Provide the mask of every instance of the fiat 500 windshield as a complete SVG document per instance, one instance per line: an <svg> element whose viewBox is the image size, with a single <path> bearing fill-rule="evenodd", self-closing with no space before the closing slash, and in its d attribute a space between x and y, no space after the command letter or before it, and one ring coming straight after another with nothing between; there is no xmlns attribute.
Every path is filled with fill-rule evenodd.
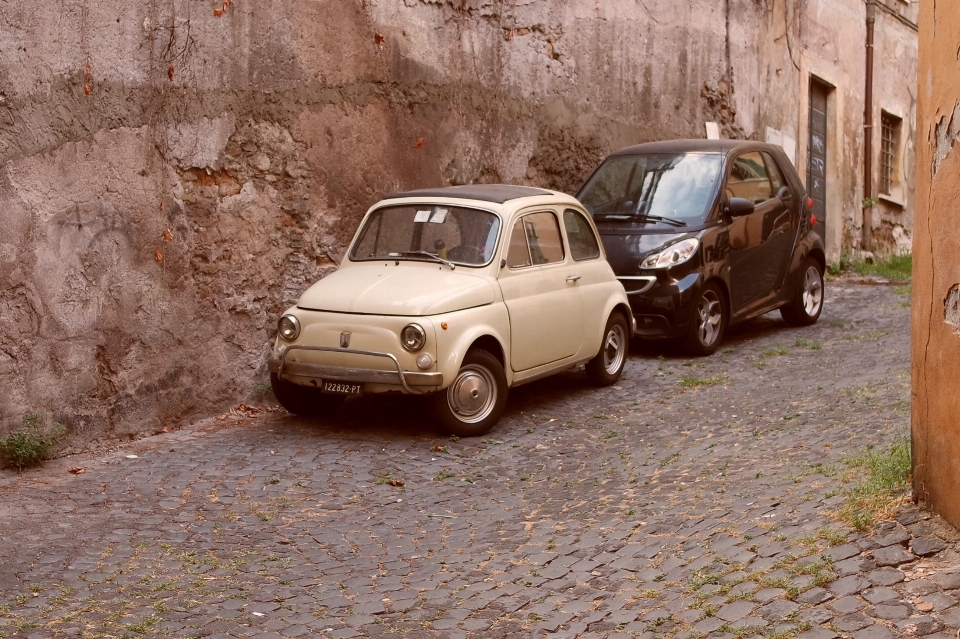
<svg viewBox="0 0 960 639"><path fill-rule="evenodd" d="M475 209L445 205L405 205L380 208L368 217L350 253L352 260L394 259L403 260L436 261L452 265L481 266L489 263L495 251L500 228L500 219L492 213Z"/></svg>
<svg viewBox="0 0 960 639"><path fill-rule="evenodd" d="M654 154L614 156L605 161L580 192L579 199L596 219L617 219L662 222L676 226L682 226L703 220L718 180L722 162L719 153L687 153L683 154Z"/></svg>

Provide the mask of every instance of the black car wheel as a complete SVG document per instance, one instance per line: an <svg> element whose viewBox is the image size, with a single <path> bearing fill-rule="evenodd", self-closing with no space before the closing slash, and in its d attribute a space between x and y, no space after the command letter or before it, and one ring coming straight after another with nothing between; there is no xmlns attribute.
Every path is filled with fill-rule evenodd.
<svg viewBox="0 0 960 639"><path fill-rule="evenodd" d="M271 387L278 402L289 412L300 416L313 417L326 417L335 411L346 398L338 395L325 394L314 388L298 385L279 378L275 373L271 373Z"/></svg>
<svg viewBox="0 0 960 639"><path fill-rule="evenodd" d="M626 360L629 343L627 323L620 312L614 312L609 318L605 327L600 351L586 366L586 371L589 381L597 386L608 386L617 382L621 376Z"/></svg>
<svg viewBox="0 0 960 639"><path fill-rule="evenodd" d="M496 424L505 407L508 393L506 377L502 366L495 356L484 350L475 349L468 352L452 384L445 390L433 395L434 409L438 418L447 432L462 437L477 436L486 433Z"/></svg>
<svg viewBox="0 0 960 639"><path fill-rule="evenodd" d="M696 356L705 356L713 354L721 343L728 320L728 313L723 292L715 283L708 283L703 287L691 309L690 326L683 345L689 353Z"/></svg>
<svg viewBox="0 0 960 639"><path fill-rule="evenodd" d="M818 319L822 311L824 298L823 273L819 263L811 257L807 257L804 261L799 273L790 301L780 309L783 319L792 326L805 326L814 324Z"/></svg>

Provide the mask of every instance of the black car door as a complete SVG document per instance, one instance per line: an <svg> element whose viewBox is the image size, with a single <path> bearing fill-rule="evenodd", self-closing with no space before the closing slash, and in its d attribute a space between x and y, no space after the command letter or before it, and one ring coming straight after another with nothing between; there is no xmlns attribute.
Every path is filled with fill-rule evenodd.
<svg viewBox="0 0 960 639"><path fill-rule="evenodd" d="M791 211L778 196L776 186L782 186L783 179L775 164L770 160L774 173L773 177L767 162L769 156L758 151L744 152L734 159L725 186L726 197L744 198L755 204L753 213L732 218L729 225L731 251L729 259L730 271L731 305L734 314L754 301L767 296L774 290L789 257Z"/></svg>

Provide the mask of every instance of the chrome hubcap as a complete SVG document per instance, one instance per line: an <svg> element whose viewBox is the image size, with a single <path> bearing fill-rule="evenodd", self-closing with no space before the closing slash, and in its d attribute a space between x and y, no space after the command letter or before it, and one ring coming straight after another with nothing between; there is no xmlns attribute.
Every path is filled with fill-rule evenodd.
<svg viewBox="0 0 960 639"><path fill-rule="evenodd" d="M701 297L698 306L699 321L698 334L700 342L705 346L711 346L716 340L720 331L722 316L722 310L720 298L715 291L707 290Z"/></svg>
<svg viewBox="0 0 960 639"><path fill-rule="evenodd" d="M462 367L452 385L447 389L447 401L452 412L462 421L466 423L475 423L483 420L491 413L496 402L496 383L491 373L484 367L473 364Z"/></svg>
<svg viewBox="0 0 960 639"><path fill-rule="evenodd" d="M815 315L819 311L823 298L823 292L822 279L818 269L813 266L809 266L805 274L802 297L803 306L806 314L811 317Z"/></svg>
<svg viewBox="0 0 960 639"><path fill-rule="evenodd" d="M614 324L608 331L605 338L603 348L603 364L605 372L610 375L614 375L622 367L626 352L626 348L627 342L625 333L621 324Z"/></svg>

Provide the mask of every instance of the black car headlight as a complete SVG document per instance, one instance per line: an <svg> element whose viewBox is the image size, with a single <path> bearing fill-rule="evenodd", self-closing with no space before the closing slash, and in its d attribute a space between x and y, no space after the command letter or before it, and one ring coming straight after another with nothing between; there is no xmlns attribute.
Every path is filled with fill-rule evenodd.
<svg viewBox="0 0 960 639"><path fill-rule="evenodd" d="M417 324L411 323L403 328L400 335L403 348L410 352L415 352L421 349L425 344L426 340L426 336L423 328Z"/></svg>
<svg viewBox="0 0 960 639"><path fill-rule="evenodd" d="M671 245L656 253L645 258L640 264L640 268L667 268L681 264L689 260L696 253L700 241L696 238L689 238Z"/></svg>
<svg viewBox="0 0 960 639"><path fill-rule="evenodd" d="M291 341L296 340L300 333L300 324L296 317L288 314L281 317L278 322L278 331L281 338L287 341Z"/></svg>

